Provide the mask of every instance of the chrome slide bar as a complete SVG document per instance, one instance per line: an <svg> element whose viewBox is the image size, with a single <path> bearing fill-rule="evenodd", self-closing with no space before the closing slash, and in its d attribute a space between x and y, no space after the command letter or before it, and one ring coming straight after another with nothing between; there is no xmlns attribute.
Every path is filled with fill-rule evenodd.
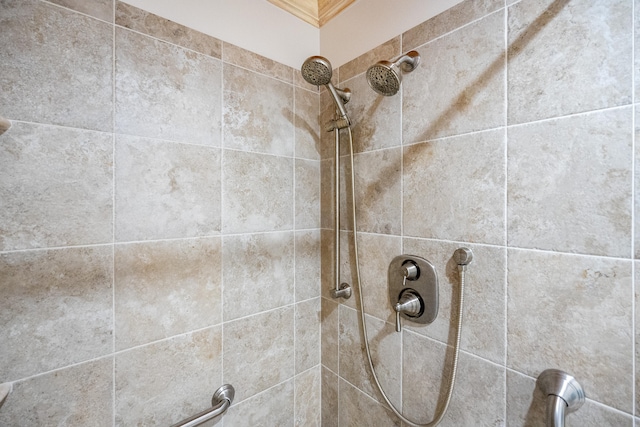
<svg viewBox="0 0 640 427"><path fill-rule="evenodd" d="M172 427L194 427L212 419L225 413L232 403L234 398L235 392L233 386L229 384L226 384L217 389L212 398L212 407L171 426Z"/></svg>

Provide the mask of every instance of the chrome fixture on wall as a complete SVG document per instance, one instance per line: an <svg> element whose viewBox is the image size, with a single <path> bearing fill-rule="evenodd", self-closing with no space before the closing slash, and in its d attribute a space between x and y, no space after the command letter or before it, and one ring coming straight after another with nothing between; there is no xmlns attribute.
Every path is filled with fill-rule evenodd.
<svg viewBox="0 0 640 427"><path fill-rule="evenodd" d="M0 135L1 135L8 130L11 126L11 122L1 116L0 117Z"/></svg>
<svg viewBox="0 0 640 427"><path fill-rule="evenodd" d="M225 413L226 411L231 405L235 396L235 390L231 384L223 384L214 394L212 398L212 407L171 426L172 427L193 427L198 426Z"/></svg>
<svg viewBox="0 0 640 427"><path fill-rule="evenodd" d="M580 408L583 404L585 400L585 394L583 389L574 377L560 370L554 369L547 369L538 376L537 382L537 386L546 397L546 423L547 427L564 427L566 414L573 412Z"/></svg>
<svg viewBox="0 0 640 427"><path fill-rule="evenodd" d="M380 61L369 68L366 73L366 77L370 87L379 94L386 96L393 96L399 91L402 81L402 72L411 72L420 64L420 54L416 51L411 51L391 61Z"/></svg>
<svg viewBox="0 0 640 427"><path fill-rule="evenodd" d="M335 135L334 156L334 287L331 294L334 299L340 298L349 299L352 293L350 285L346 283L340 283L340 130L346 128L348 131L351 150L351 158L352 184L353 186L353 141L350 123L344 105L350 100L351 92L348 88L342 89L335 88L331 82L332 72L331 64L326 58L319 56L313 56L306 59L301 68L301 74L308 83L318 86L325 85L332 96L336 106L338 117L327 124L326 129L327 133L333 131Z"/></svg>
<svg viewBox="0 0 640 427"><path fill-rule="evenodd" d="M417 323L428 324L434 321L438 312L438 280L435 268L429 261L421 257L412 255L401 255L394 258L388 267L388 278L390 302L396 313L396 331L401 332L401 317Z"/></svg>

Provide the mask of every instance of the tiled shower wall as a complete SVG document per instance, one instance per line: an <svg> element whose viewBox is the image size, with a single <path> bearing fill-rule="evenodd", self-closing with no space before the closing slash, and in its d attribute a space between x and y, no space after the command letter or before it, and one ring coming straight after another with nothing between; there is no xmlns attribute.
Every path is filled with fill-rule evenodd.
<svg viewBox="0 0 640 427"><path fill-rule="evenodd" d="M640 391L636 373L638 263L640 239L637 209L639 177L635 139L637 123L640 0L468 0L338 68L340 87L349 87L354 94L347 108L354 124L358 240L369 336L377 373L391 401L411 419L424 424L432 419L438 401L442 402L452 356L453 328L460 285L452 254L459 246L471 247L476 257L468 269L459 370L454 395L442 426L544 426L544 398L535 388L535 378L546 368L558 368L573 374L586 390L587 402L577 413L568 416L568 426L640 426ZM401 422L379 404L381 399L365 366L355 298L339 302L330 298L332 260L331 135L323 136L322 169L323 279L322 296L322 426L354 425L399 426ZM385 271L393 257L402 253L421 255L434 263L440 277L440 312L433 324L423 326L406 322L402 333L395 333ZM423 61L413 73L405 74L401 94L382 98L369 89L363 74L369 65L415 48ZM352 224L343 212L343 253L347 257ZM341 266L343 280L354 284L353 256ZM334 106L324 93L321 100L322 122L329 120ZM345 154L345 181L350 181Z"/></svg>
<svg viewBox="0 0 640 427"><path fill-rule="evenodd" d="M320 425L320 165L318 125L319 93L304 83L298 71L113 0L72 1L1 0L0 9L0 115L10 120L12 127L0 139L0 382L13 382L13 391L0 411L0 426L99 426L168 425L209 407L213 392L225 382L236 387L235 404L217 425Z"/></svg>

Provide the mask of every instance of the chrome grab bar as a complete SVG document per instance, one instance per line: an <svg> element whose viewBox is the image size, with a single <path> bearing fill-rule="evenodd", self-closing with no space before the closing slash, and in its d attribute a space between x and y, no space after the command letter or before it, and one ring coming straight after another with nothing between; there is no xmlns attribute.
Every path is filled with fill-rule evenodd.
<svg viewBox="0 0 640 427"><path fill-rule="evenodd" d="M172 427L194 427L225 413L232 403L234 398L235 392L233 386L229 384L226 384L217 389L212 398L212 407L171 426Z"/></svg>

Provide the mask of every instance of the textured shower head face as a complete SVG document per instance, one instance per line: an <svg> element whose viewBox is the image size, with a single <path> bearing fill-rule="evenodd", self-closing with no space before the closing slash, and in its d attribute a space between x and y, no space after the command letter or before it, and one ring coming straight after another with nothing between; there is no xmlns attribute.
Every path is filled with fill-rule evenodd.
<svg viewBox="0 0 640 427"><path fill-rule="evenodd" d="M369 86L376 92L385 96L390 96L394 95L399 91L402 80L401 74L398 71L394 64L388 61L380 61L368 69L366 75Z"/></svg>
<svg viewBox="0 0 640 427"><path fill-rule="evenodd" d="M320 56L313 56L306 59L301 68L301 73L304 79L309 83L318 86L328 85L331 81L332 73L332 69L331 65L327 59Z"/></svg>
<svg viewBox="0 0 640 427"><path fill-rule="evenodd" d="M385 96L391 96L396 94L400 89L402 81L402 72L411 72L416 68L420 61L420 56L418 52L411 51L391 61L381 61L375 64L368 69L366 74L367 80L371 88L378 93Z"/></svg>

